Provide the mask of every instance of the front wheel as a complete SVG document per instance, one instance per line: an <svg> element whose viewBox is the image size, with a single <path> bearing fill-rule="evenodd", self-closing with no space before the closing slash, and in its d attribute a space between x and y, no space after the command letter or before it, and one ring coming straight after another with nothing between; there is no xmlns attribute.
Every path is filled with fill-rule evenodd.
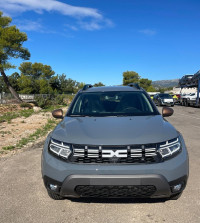
<svg viewBox="0 0 200 223"><path fill-rule="evenodd" d="M190 105L191 104L187 101L189 100L186 101L186 106L189 107Z"/></svg>

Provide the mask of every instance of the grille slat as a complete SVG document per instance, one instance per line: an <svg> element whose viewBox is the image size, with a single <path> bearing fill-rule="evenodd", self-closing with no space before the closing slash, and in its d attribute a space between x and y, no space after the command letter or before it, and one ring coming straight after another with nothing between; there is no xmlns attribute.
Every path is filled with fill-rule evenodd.
<svg viewBox="0 0 200 223"><path fill-rule="evenodd" d="M148 145L142 145L120 146L104 146L76 145L72 145L73 153L70 159L71 162L80 163L106 163L104 164L113 163L117 163L121 164L126 163L130 164L145 163L149 164L150 163L160 162L160 158L158 154L157 153L156 146L155 144L152 144Z"/></svg>

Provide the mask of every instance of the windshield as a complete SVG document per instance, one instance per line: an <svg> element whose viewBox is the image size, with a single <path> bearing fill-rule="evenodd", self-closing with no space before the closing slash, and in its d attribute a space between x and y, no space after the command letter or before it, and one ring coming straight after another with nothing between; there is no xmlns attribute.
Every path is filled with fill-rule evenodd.
<svg viewBox="0 0 200 223"><path fill-rule="evenodd" d="M88 93L84 92L79 95L73 104L70 110L67 115L70 116L127 116L140 116L155 115L159 114L152 105L151 103L144 93L140 92L92 92Z"/></svg>
<svg viewBox="0 0 200 223"><path fill-rule="evenodd" d="M159 94L159 97L162 98L168 99L172 99L172 96L168 94Z"/></svg>

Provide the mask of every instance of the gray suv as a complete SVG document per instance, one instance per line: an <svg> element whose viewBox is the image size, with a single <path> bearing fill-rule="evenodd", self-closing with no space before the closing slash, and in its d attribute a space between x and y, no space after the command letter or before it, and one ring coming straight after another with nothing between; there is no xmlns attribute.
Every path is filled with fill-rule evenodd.
<svg viewBox="0 0 200 223"><path fill-rule="evenodd" d="M48 136L45 143L42 155L42 175L44 183L50 197L54 199L61 199L65 197L103 197L154 198L166 198L175 199L179 198L187 183L189 169L188 162L188 153L182 135L166 120L162 117L173 115L173 109L168 107L164 107L161 115L147 93L137 84L130 84L126 86L100 87L92 87L92 85L87 85L81 90L77 94L71 104L65 116L63 116L63 111L59 109L52 112L53 117L63 119Z"/></svg>

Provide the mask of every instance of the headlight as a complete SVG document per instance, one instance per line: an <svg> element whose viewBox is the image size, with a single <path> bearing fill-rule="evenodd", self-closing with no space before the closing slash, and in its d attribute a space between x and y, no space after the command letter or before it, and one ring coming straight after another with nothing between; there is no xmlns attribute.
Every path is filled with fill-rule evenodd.
<svg viewBox="0 0 200 223"><path fill-rule="evenodd" d="M159 146L158 151L162 157L162 158L166 158L172 156L178 152L181 151L181 146L180 139L178 138L174 138L176 139L169 140L164 143L161 143Z"/></svg>
<svg viewBox="0 0 200 223"><path fill-rule="evenodd" d="M62 142L59 141L54 139L51 139L49 146L49 150L56 155L67 159L71 153L71 146L69 144Z"/></svg>

